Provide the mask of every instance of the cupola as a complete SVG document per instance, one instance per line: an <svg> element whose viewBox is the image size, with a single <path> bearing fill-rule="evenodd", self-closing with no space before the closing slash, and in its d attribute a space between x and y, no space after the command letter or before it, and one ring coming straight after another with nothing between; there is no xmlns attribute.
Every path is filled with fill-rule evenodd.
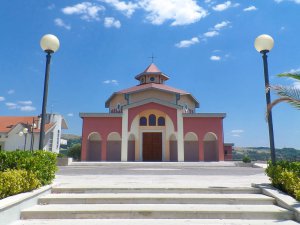
<svg viewBox="0 0 300 225"><path fill-rule="evenodd" d="M145 84L151 83L164 84L165 81L169 79L169 77L159 70L157 66L153 63L151 63L145 70L145 71L137 75L135 78L136 79L140 81L140 85Z"/></svg>

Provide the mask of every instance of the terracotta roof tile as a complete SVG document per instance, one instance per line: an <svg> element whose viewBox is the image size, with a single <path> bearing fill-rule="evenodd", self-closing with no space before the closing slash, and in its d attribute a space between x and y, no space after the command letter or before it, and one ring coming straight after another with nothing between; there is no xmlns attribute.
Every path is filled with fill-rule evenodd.
<svg viewBox="0 0 300 225"><path fill-rule="evenodd" d="M8 132L16 126L16 125L21 123L26 124L31 124L33 120L34 117L36 121L37 119L37 117L31 116L24 117L8 116L0 116L0 132Z"/></svg>
<svg viewBox="0 0 300 225"><path fill-rule="evenodd" d="M0 132L4 133L8 133L11 130L17 125L20 124L32 124L34 117L35 123L37 123L38 117L34 116L21 117L15 116L0 116ZM50 124L45 124L45 130L46 132L50 129L56 124L54 123L48 123ZM40 132L40 129L34 129L34 132Z"/></svg>
<svg viewBox="0 0 300 225"><path fill-rule="evenodd" d="M161 90L165 90L165 91L177 93L182 94L189 94L189 93L183 90L178 89L168 86L164 84L151 83L147 83L149 84L146 84L134 86L130 88L119 91L118 93L120 93L124 94L139 91L152 88Z"/></svg>
<svg viewBox="0 0 300 225"><path fill-rule="evenodd" d="M154 63L152 63L145 69L144 73L157 73L161 72L158 68Z"/></svg>

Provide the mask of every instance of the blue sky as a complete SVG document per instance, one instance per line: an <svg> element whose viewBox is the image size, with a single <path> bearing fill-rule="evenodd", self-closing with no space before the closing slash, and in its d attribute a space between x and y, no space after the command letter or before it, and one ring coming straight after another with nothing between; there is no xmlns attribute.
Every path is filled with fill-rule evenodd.
<svg viewBox="0 0 300 225"><path fill-rule="evenodd" d="M277 73L300 70L300 37L300 0L238 0L234 1L206 0L201 1L191 0L85 0L58 0L54 1L16 0L1 2L0 14L1 18L0 85L0 115L36 115L41 113L45 63L45 55L39 44L41 36L48 33L55 34L60 40L60 49L53 55L51 67L48 102L48 112L62 113L70 126L66 133L81 134L82 121L79 117L79 112L107 112L103 104L111 93L137 84L134 76L144 70L151 62L152 52L156 57L155 64L171 78L166 84L191 92L200 102L200 107L197 112L226 112L227 116L224 121L225 142L233 142L237 146L269 146L268 133L265 118L265 103L264 82L261 55L253 48L254 40L258 35L266 33L274 37L275 45L269 55L270 83L296 86L300 87L295 81L276 77ZM273 117L276 147L293 147L300 148L300 111L282 103L274 108ZM272 95L273 100L278 96Z"/></svg>

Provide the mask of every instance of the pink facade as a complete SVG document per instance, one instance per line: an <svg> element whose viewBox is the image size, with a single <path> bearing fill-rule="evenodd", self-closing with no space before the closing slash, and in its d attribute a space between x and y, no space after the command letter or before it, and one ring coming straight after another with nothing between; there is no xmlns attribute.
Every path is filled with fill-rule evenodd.
<svg viewBox="0 0 300 225"><path fill-rule="evenodd" d="M217 159L219 159L215 161L224 161L224 155L223 138L224 140L223 133L223 118L209 117L202 117L198 118L192 117L184 117L184 134L189 133L187 132L192 132L196 134L198 138L199 148L199 161L204 161L204 147L205 135L210 132L215 134L217 137L218 148L219 150L217 155Z"/></svg>
<svg viewBox="0 0 300 225"><path fill-rule="evenodd" d="M232 151L233 153L233 148L234 144L230 143L226 143L225 145L224 143L224 160L227 161L231 161L233 158Z"/></svg>
<svg viewBox="0 0 300 225"><path fill-rule="evenodd" d="M199 103L192 95L187 92L165 85L165 81L170 78L163 73L152 63L145 71L136 76L136 79L140 81L139 85L114 93L105 103L106 107L109 108L109 113L81 113L80 115L83 120L82 139L82 160L85 161L221 161L228 160L230 156L228 147L226 147L226 156L224 149L223 120L225 117L225 113L194 113L199 106Z"/></svg>
<svg viewBox="0 0 300 225"><path fill-rule="evenodd" d="M103 150L101 155L101 159L102 161L106 161L106 152L107 138L110 133L115 132L121 133L121 117L88 117L83 119L82 142L82 153L81 155L82 161L87 161L87 147L89 135L96 132L100 135L102 144L101 149Z"/></svg>

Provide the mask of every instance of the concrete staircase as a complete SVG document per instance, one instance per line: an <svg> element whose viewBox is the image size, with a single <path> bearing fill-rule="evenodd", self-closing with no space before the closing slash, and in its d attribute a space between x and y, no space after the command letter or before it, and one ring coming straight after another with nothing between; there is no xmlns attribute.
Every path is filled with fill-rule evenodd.
<svg viewBox="0 0 300 225"><path fill-rule="evenodd" d="M275 224L279 225L292 224L299 224L293 220L295 215L290 211L276 206L273 198L260 194L260 190L255 188L227 188L223 187L205 188L167 188L159 187L155 188L97 187L76 187L64 186L53 188L52 194L44 196L39 199L39 204L30 208L26 209L21 212L21 220L16 223L16 225L92 225L110 225L114 224L127 225L169 225L224 224L250 224Z"/></svg>

